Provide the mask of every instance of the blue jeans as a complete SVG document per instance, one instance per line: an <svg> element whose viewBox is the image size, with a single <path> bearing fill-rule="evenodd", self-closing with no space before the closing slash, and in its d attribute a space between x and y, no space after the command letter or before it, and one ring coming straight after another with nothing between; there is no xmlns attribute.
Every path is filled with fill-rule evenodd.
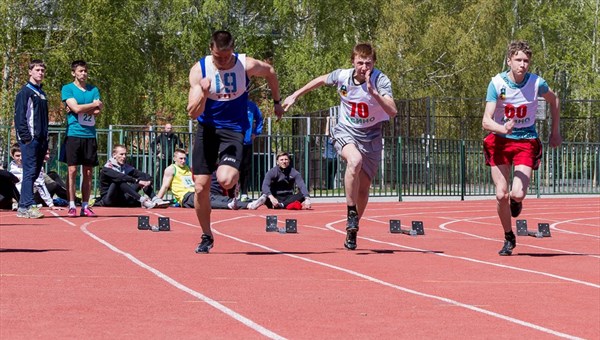
<svg viewBox="0 0 600 340"><path fill-rule="evenodd" d="M43 165L48 146L47 140L39 140L35 138L33 140L26 144L19 142L22 157L23 173L23 177L21 187L21 196L19 202L19 208L28 208L31 206L35 205L33 190L35 180L39 177L40 172Z"/></svg>

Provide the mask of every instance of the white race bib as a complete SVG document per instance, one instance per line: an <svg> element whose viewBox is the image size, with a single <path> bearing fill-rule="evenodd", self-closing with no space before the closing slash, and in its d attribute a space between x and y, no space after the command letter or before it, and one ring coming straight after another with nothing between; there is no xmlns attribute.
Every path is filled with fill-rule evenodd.
<svg viewBox="0 0 600 340"><path fill-rule="evenodd" d="M78 115L78 121L80 125L85 126L95 126L95 116L91 114L87 113L81 113L79 114Z"/></svg>

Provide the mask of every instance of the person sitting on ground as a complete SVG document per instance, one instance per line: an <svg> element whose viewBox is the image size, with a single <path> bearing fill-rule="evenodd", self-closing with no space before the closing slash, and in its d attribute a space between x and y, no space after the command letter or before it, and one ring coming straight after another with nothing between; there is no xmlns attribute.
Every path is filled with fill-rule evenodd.
<svg viewBox="0 0 600 340"><path fill-rule="evenodd" d="M280 152L277 156L277 165L267 172L262 184L262 195L255 201L249 203L248 208L254 210L264 204L271 209L280 209L299 210L303 208L308 209L312 208L309 193L302 177L298 171L290 166L290 160L288 152ZM296 186L301 192L295 193Z"/></svg>
<svg viewBox="0 0 600 340"><path fill-rule="evenodd" d="M154 195L151 176L141 171L126 163L127 155L127 150L124 145L118 144L113 147L112 158L109 159L100 172L100 198L95 204L99 206L112 207L133 207L141 205L145 208L149 209L154 208L168 208L169 202L165 201ZM144 194L140 195L139 190L141 189Z"/></svg>
<svg viewBox="0 0 600 340"><path fill-rule="evenodd" d="M53 210L62 210L62 208L54 205L53 196L48 189L45 183L45 172L43 167L42 167L38 176L34 181L33 190L34 202L50 208ZM22 155L19 144L14 144L9 151L13 159L10 163L9 168L10 173L17 177L18 181L15 186L20 195L21 191L21 184L23 177L23 170ZM47 150L45 162L49 156L49 152Z"/></svg>
<svg viewBox="0 0 600 340"><path fill-rule="evenodd" d="M162 181L162 185L157 197L161 198L165 197L166 193L171 190L177 202L181 207L188 208L194 208L194 196L195 188L191 168L186 164L187 158L186 152L182 149L175 149L173 159L174 163L170 165L165 169ZM223 189L218 182L214 173L211 182L211 207L215 209L246 209L247 203L238 201L228 195L223 195ZM229 190L232 192L235 190Z"/></svg>
<svg viewBox="0 0 600 340"><path fill-rule="evenodd" d="M11 209L16 211L18 206L18 202L20 198L20 194L15 185L21 181L15 175L8 171L2 168L0 164L0 209L7 210Z"/></svg>

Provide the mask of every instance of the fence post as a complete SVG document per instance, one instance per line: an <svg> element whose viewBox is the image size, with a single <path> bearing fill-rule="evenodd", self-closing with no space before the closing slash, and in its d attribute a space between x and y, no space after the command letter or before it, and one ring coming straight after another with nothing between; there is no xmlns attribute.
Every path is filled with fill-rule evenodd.
<svg viewBox="0 0 600 340"><path fill-rule="evenodd" d="M310 189L309 177L310 179L310 167L309 169L310 159L308 150L310 150L310 137L308 134L304 139L304 170L305 168L304 175L304 181L308 189L309 187Z"/></svg>
<svg viewBox="0 0 600 340"><path fill-rule="evenodd" d="M464 201L466 192L466 166L465 145L465 140L461 140L460 149L460 161L461 169L460 173L461 191L461 201Z"/></svg>
<svg viewBox="0 0 600 340"><path fill-rule="evenodd" d="M397 176L396 183L397 181L398 199L400 203L402 200L402 191L403 187L402 182L403 165L402 156L403 155L402 148L403 146L402 141L402 137L398 137L397 155L396 158L398 163L397 166L398 171L397 172Z"/></svg>

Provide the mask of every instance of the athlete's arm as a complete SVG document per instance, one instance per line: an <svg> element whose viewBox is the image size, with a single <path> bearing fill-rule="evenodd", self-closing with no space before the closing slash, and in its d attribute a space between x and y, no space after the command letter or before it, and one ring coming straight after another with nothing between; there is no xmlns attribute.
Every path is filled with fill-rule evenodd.
<svg viewBox="0 0 600 340"><path fill-rule="evenodd" d="M330 75L326 74L318 77L310 81L305 85L301 88L296 91L285 99L283 105L284 110L287 111L295 102L298 98L307 93L326 84L327 77Z"/></svg>
<svg viewBox="0 0 600 340"><path fill-rule="evenodd" d="M486 104L483 117L482 124L483 129L492 132L503 134L510 134L515 123L512 119L507 121L504 125L497 123L493 118L494 112L496 108L496 101L487 101Z"/></svg>
<svg viewBox="0 0 600 340"><path fill-rule="evenodd" d="M541 95L546 101L550 106L551 116L552 114L551 129L549 143L550 147L555 147L559 146L562 142L562 138L560 132L560 110L559 99L550 88L547 92Z"/></svg>
<svg viewBox="0 0 600 340"><path fill-rule="evenodd" d="M188 103L187 107L188 115L191 119L195 119L201 115L204 111L207 97L208 97L208 92L210 88L210 80L207 78L202 78L202 73L198 62L191 68L189 76L190 89L188 99Z"/></svg>
<svg viewBox="0 0 600 340"><path fill-rule="evenodd" d="M172 181L174 177L174 171L172 166L168 166L164 171L164 173L162 181L162 185L157 195L156 196L162 199L169 189L171 185Z"/></svg>
<svg viewBox="0 0 600 340"><path fill-rule="evenodd" d="M277 76L275 70L272 65L265 62L260 61L250 57L246 57L246 72L249 77L255 76L265 78L270 89L272 98L274 101L278 102L281 100L279 84ZM281 104L280 103L274 104L274 108L276 116L280 119L284 115L284 110Z"/></svg>
<svg viewBox="0 0 600 340"><path fill-rule="evenodd" d="M379 104L383 109L389 116L391 119L397 115L397 108L395 102L391 96L386 94L381 95L379 91L374 87L372 85L370 78L372 71L373 70L369 70L366 75L367 90L370 94ZM389 84L389 79L386 76L385 78L388 82L385 86L389 86L391 92L391 84ZM382 75L378 78L382 78L383 74Z"/></svg>

